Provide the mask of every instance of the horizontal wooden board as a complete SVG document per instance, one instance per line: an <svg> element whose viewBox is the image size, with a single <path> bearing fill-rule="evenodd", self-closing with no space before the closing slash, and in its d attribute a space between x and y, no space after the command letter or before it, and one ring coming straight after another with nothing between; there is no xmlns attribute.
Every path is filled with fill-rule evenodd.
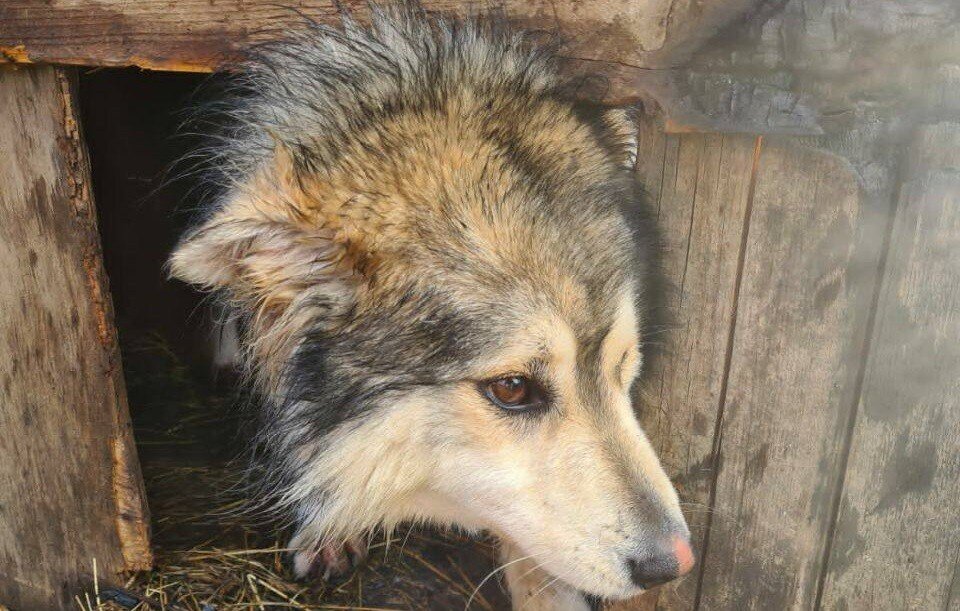
<svg viewBox="0 0 960 611"><path fill-rule="evenodd" d="M339 24L341 6L362 21L370 12L365 0L299 0L287 3L270 0L74 0L6 0L0 4L0 63L52 63L115 67L133 66L157 70L208 72L230 63L255 43L279 38L311 21L326 24ZM669 116L668 125L677 131L709 129L715 122L727 131L738 129L724 117L711 118L698 111L690 96L676 88L682 77L670 69L682 64L704 42L725 25L745 14L762 0L728 0L711 3L679 3L674 0L422 0L426 10L462 16L484 12L502 15L516 25L564 41L563 54L571 60L568 68L572 74L596 76L586 94L617 105L642 101L658 105Z"/></svg>
<svg viewBox="0 0 960 611"><path fill-rule="evenodd" d="M755 15L763 0L728 0L706 3L680 2L669 0L421 0L428 11L451 15L494 13L540 37L563 41L561 54L570 60L565 68L572 77L589 77L579 90L582 96L613 105L642 104L661 113L668 132L819 133L814 111L787 88L753 84L728 77L708 88L692 84L684 65L701 46L733 22ZM154 70L208 72L226 66L255 43L277 39L312 22L336 25L341 21L341 7L364 22L370 10L365 0L299 0L289 3L270 0L63 0L6 0L0 4L0 62L70 64L112 67L134 66Z"/></svg>
<svg viewBox="0 0 960 611"><path fill-rule="evenodd" d="M277 37L292 28L303 27L305 17L325 24L339 21L338 5L346 8L362 19L369 12L366 1L299 0L285 3L268 0L95 0L6 0L0 7L0 45L9 60L110 65L133 65L157 69L208 71L250 44ZM569 55L583 59L615 62L643 68L674 66L720 28L756 4L758 0L730 0L702 6L666 0L479 0L422 0L427 10L464 15L492 9L530 28L555 31L570 42Z"/></svg>

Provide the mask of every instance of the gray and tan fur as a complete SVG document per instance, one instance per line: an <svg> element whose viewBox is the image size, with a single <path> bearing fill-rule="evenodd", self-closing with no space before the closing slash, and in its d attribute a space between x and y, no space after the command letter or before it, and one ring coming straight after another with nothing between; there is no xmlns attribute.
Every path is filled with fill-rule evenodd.
<svg viewBox="0 0 960 611"><path fill-rule="evenodd" d="M418 520L493 532L503 540L505 571L516 608L584 608L588 597L623 598L690 568L688 535L675 493L634 416L629 391L641 365L643 314L650 287L651 242L630 229L622 211L640 198L630 167L632 129L622 112L598 110L573 100L549 52L486 19L459 21L426 16L415 4L375 9L368 29L346 18L341 29L313 25L283 42L259 48L243 67L228 105L233 124L212 157L227 191L202 222L183 239L170 260L174 276L221 294L243 321L244 360L261 398L259 452L275 509L296 522L297 569L305 573L344 544L375 528ZM542 390L538 409L503 409L482 390L507 375Z"/></svg>

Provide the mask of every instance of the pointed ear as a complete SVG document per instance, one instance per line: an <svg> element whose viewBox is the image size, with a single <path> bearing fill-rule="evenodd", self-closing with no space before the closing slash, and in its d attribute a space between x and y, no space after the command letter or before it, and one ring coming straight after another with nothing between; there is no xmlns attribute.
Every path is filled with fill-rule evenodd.
<svg viewBox="0 0 960 611"><path fill-rule="evenodd" d="M271 169L259 172L247 185L235 189L211 217L185 236L173 252L169 262L170 275L207 290L226 290L230 297L252 313L279 315L299 296L309 289L320 288L331 297L343 298L348 290L351 268L345 259L346 247L331 230L323 228L321 220L306 218L302 204L303 197L287 157L278 155Z"/></svg>
<svg viewBox="0 0 960 611"><path fill-rule="evenodd" d="M635 113L634 109L614 108L604 112L604 119L616 139L617 143L623 147L624 156L622 161L623 165L632 169L636 163L638 151L638 126L635 120Z"/></svg>

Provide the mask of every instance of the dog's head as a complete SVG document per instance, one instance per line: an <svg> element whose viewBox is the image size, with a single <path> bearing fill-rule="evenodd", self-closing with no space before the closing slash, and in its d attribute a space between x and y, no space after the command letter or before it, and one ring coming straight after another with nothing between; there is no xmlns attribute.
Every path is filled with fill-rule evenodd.
<svg viewBox="0 0 960 611"><path fill-rule="evenodd" d="M641 368L651 252L628 227L623 210L639 197L628 162L630 126L621 113L588 110L566 99L546 59L518 39L478 25L422 24L423 15L378 15L371 31L348 25L346 33L323 29L264 53L248 70L248 93L236 114L244 119L227 151L231 188L215 211L182 241L171 261L176 276L224 294L245 319L247 359L265 403L261 438L280 505L291 509L300 527L297 543L306 546L405 520L424 520L493 530L570 585L601 596L626 596L686 570L691 561L685 524L673 489L635 418L630 391Z"/></svg>

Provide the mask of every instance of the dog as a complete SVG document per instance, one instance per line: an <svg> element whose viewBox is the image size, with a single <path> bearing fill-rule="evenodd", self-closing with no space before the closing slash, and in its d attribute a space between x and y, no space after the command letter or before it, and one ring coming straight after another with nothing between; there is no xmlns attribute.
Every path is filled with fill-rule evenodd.
<svg viewBox="0 0 960 611"><path fill-rule="evenodd" d="M636 150L635 129L627 113L582 102L571 79L563 79L555 50L488 18L451 19L428 14L414 3L373 7L369 27L347 16L339 28L314 24L280 42L260 46L240 67L222 108L230 123L208 154L223 192L179 243L169 260L172 275L218 295L241 321L242 361L258 397L256 459L272 509L295 524L293 565L301 577L341 567L345 551L358 554L365 533L411 521L491 532L499 538L506 583L516 609L587 609L597 600L629 597L688 572L694 560L677 495L635 417L630 391L642 367L649 306L655 299L655 228L637 212L643 198L631 168Z"/></svg>

